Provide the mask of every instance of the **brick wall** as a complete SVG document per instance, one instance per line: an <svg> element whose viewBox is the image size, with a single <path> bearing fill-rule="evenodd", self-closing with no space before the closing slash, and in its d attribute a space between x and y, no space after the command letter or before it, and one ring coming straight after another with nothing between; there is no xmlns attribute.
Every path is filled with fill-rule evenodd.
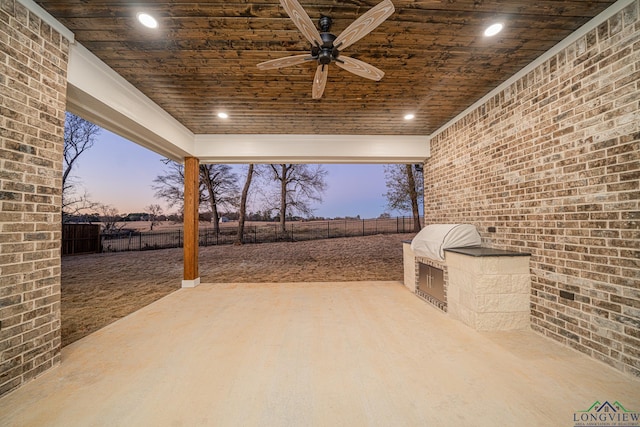
<svg viewBox="0 0 640 427"><path fill-rule="evenodd" d="M632 375L640 377L640 208L640 34L639 5L636 1L433 138L430 143L432 156L425 164L425 223L474 223L487 246L531 252L532 293L531 298L532 329ZM496 226L497 233L487 233L488 226Z"/></svg>
<svg viewBox="0 0 640 427"><path fill-rule="evenodd" d="M68 41L15 0L0 0L0 297L0 395L12 390L58 363L60 359L60 271L61 183Z"/></svg>

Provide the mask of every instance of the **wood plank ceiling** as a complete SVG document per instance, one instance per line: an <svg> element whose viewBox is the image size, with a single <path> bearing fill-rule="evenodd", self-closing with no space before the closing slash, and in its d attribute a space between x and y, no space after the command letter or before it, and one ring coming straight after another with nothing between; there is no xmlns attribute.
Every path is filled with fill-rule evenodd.
<svg viewBox="0 0 640 427"><path fill-rule="evenodd" d="M315 62L269 71L259 71L255 64L272 59L309 52L310 45L294 25L277 0L191 2L183 0L146 2L85 0L41 0L36 2L75 33L77 40L195 133L318 134L346 134L427 135L435 130L609 6L614 1L558 0L394 0L396 12L374 31L345 50L343 54L368 62L387 73L380 82L363 79L331 64L326 89L321 100L312 100L311 93ZM299 1L315 23L322 14L334 20L331 32L337 34L379 1ZM146 11L159 19L159 29L151 30L143 27L136 21L136 13ZM488 24L503 21L506 29L492 39L482 35ZM220 110L230 114L226 121L216 116ZM407 113L414 113L417 117L409 122L402 118Z"/></svg>

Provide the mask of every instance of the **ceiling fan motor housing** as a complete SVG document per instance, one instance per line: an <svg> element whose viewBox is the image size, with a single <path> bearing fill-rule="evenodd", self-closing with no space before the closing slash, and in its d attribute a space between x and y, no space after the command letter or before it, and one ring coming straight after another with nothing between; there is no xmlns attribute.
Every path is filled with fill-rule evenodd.
<svg viewBox="0 0 640 427"><path fill-rule="evenodd" d="M317 57L318 63L323 65L330 64L331 62L336 60L339 55L338 49L334 47L333 42L336 38L336 35L326 32L322 32L320 35L323 42L322 46L318 47L316 46L312 47L311 54L314 58Z"/></svg>
<svg viewBox="0 0 640 427"><path fill-rule="evenodd" d="M322 46L312 46L311 53L312 57L317 60L320 65L327 65L336 60L340 52L332 45L337 36L329 32L333 20L327 16L321 16L318 22L321 31L320 36L323 42Z"/></svg>

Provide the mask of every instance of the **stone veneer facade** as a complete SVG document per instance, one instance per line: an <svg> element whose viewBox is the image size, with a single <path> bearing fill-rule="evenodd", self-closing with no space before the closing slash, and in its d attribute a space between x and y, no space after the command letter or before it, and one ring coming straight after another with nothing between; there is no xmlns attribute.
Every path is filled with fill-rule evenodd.
<svg viewBox="0 0 640 427"><path fill-rule="evenodd" d="M486 256L474 257L446 251L446 264L448 273L447 290L447 311L450 316L477 330L491 331L500 330L522 330L529 329L530 321L529 307L530 285L529 256Z"/></svg>
<svg viewBox="0 0 640 427"><path fill-rule="evenodd" d="M66 97L66 75L69 45L67 40L15 0L0 0L0 290L0 395L7 393L60 362L60 284L61 190L63 139Z"/></svg>
<svg viewBox="0 0 640 427"><path fill-rule="evenodd" d="M508 250L531 252L531 322L534 330L632 375L640 377L640 232L638 227L640 190L640 2L636 1L497 94L431 139L431 156L425 163L425 223L471 223L476 224L485 245ZM488 233L488 226L495 226L498 232Z"/></svg>

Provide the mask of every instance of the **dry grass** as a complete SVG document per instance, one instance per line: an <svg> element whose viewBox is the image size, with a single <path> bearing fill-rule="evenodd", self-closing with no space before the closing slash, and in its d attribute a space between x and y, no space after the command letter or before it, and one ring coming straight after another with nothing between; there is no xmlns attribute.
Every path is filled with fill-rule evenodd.
<svg viewBox="0 0 640 427"><path fill-rule="evenodd" d="M213 246L200 249L199 265L201 282L208 283L348 281L367 280L403 280L403 274L401 241L413 238L413 234L394 234L300 242L289 242L235 246ZM62 345L67 345L117 320L180 288L183 264L182 249L167 249L155 251L130 252L64 257L62 265Z"/></svg>

